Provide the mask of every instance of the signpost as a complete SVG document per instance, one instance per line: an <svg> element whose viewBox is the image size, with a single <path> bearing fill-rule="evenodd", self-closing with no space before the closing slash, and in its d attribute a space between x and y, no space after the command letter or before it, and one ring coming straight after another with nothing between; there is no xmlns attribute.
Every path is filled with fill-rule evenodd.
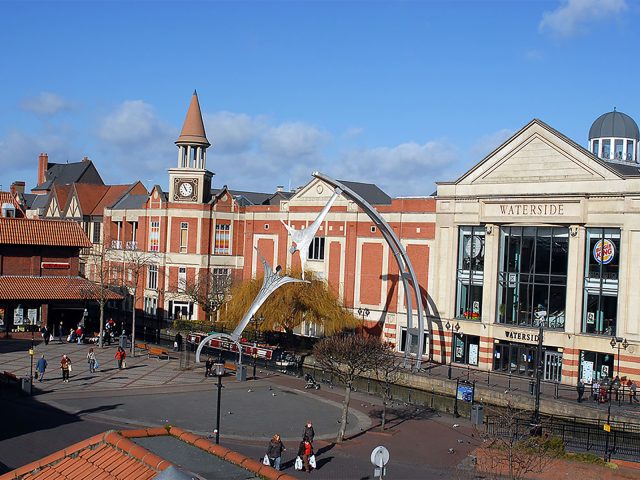
<svg viewBox="0 0 640 480"><path fill-rule="evenodd" d="M374 477L381 479L383 479L386 472L385 466L389 460L389 451L383 446L379 446L374 448L371 454L371 463L376 467L374 470Z"/></svg>

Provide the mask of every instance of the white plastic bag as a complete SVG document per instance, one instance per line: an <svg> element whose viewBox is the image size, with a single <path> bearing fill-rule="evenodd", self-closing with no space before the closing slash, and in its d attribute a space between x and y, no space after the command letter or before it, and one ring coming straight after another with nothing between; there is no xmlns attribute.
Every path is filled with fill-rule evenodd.
<svg viewBox="0 0 640 480"><path fill-rule="evenodd" d="M268 456L269 455L265 454L262 462L265 465L270 465L270 461Z"/></svg>
<svg viewBox="0 0 640 480"><path fill-rule="evenodd" d="M316 467L316 462L315 455L311 455L309 458L309 464L314 470Z"/></svg>
<svg viewBox="0 0 640 480"><path fill-rule="evenodd" d="M300 470L300 472L303 468L303 464L302 460L300 456L298 456L295 461L295 462L294 466L295 470Z"/></svg>

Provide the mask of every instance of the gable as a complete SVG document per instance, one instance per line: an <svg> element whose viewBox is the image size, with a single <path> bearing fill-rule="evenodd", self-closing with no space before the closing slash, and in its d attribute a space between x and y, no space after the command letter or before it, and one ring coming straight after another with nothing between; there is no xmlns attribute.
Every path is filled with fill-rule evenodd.
<svg viewBox="0 0 640 480"><path fill-rule="evenodd" d="M76 195L74 194L71 198L69 205L66 212L66 216L68 217L79 218L82 216Z"/></svg>
<svg viewBox="0 0 640 480"><path fill-rule="evenodd" d="M52 197L48 207L47 211L45 215L47 217L59 217L60 215L60 211L59 211L57 199L53 195Z"/></svg>
<svg viewBox="0 0 640 480"><path fill-rule="evenodd" d="M591 154L541 122L535 120L507 141L464 175L457 183L464 184L543 183L552 182L593 181L613 179L620 180L619 176L596 159Z"/></svg>

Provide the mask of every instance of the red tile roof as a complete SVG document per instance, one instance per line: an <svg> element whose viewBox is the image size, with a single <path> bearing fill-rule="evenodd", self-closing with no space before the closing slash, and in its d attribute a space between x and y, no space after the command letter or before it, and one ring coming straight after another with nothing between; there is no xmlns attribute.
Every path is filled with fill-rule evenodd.
<svg viewBox="0 0 640 480"><path fill-rule="evenodd" d="M91 479L116 479L129 480L153 478L160 472L172 466L172 464L129 439L170 435L192 446L240 467L268 480L296 480L293 476L283 473L250 458L213 443L207 439L175 427L153 428L118 432L110 431L87 439L1 476L0 480L35 480L76 478Z"/></svg>
<svg viewBox="0 0 640 480"><path fill-rule="evenodd" d="M0 276L0 300L10 300L14 299L25 300L99 300L101 296L99 286L81 277L50 276L46 277L24 276ZM109 300L121 300L123 297L113 291L105 290L105 297Z"/></svg>
<svg viewBox="0 0 640 480"><path fill-rule="evenodd" d="M92 245L84 232L77 222L73 221L59 220L50 220L19 218L0 218L0 244L57 246L76 247L91 247Z"/></svg>

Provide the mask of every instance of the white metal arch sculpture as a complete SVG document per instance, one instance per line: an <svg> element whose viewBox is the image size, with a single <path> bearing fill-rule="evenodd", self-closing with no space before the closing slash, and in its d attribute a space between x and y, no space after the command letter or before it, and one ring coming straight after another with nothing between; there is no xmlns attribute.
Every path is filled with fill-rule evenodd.
<svg viewBox="0 0 640 480"><path fill-rule="evenodd" d="M264 268L264 275L262 287L253 302L250 308L236 327L233 332L229 334L223 333L216 333L209 335L202 340L199 345L196 352L196 362L200 364L200 355L203 348L209 341L215 338L219 338L226 339L235 343L238 348L239 356L239 363L242 364L242 352L239 340L241 335L253 316L268 297L276 290L280 287L288 283L311 283L305 280L284 276L280 276L281 267L277 266L274 272L272 268L256 248L256 251L260 258Z"/></svg>
<svg viewBox="0 0 640 480"><path fill-rule="evenodd" d="M410 260L404 247L393 230L375 208L355 192L340 182L316 171L312 173L313 177L320 179L334 188L335 192L329 203L333 203L335 195L339 193L353 201L370 217L379 229L392 251L397 262L404 289L407 312L407 333L404 346L405 356L405 363L409 361L410 347L413 343L412 337L417 336L418 351L416 353L416 361L415 368L419 369L421 365L421 359L424 348L424 313L419 284ZM411 293L409 286L409 281L414 288L418 318L418 325L417 329L413 327L413 311Z"/></svg>

